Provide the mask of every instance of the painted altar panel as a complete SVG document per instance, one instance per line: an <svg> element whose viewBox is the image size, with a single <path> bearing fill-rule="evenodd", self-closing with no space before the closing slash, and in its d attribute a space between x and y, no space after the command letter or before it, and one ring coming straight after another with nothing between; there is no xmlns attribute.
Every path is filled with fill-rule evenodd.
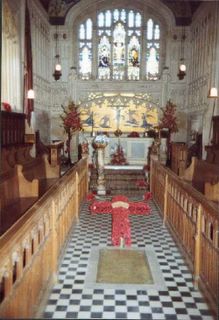
<svg viewBox="0 0 219 320"><path fill-rule="evenodd" d="M144 132L144 131L157 126L158 122L158 111L156 105L150 102L145 96L137 97L133 95L132 96L120 95L115 95L104 95L96 99L85 104L80 106L80 112L82 125L85 132L95 132L100 131L109 132L113 132L119 129L123 132L130 132L134 131L139 132Z"/></svg>

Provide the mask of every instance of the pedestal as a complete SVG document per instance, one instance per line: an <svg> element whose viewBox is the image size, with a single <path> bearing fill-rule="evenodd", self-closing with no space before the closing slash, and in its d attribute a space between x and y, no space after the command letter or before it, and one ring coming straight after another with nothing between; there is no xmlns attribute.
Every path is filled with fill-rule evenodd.
<svg viewBox="0 0 219 320"><path fill-rule="evenodd" d="M97 171L98 175L97 182L97 194L100 195L105 195L106 193L105 181L104 172L104 150L108 143L108 138L104 135L98 135L100 136L96 136L93 141L93 146L96 150L97 154Z"/></svg>
<svg viewBox="0 0 219 320"><path fill-rule="evenodd" d="M106 195L105 179L104 174L104 149L102 146L101 148L97 148L97 169L98 173L97 186L97 194L100 195Z"/></svg>

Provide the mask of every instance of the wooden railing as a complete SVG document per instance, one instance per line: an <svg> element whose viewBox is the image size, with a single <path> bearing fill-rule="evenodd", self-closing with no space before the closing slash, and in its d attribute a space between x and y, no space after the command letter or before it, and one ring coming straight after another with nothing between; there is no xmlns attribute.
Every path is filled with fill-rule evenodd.
<svg viewBox="0 0 219 320"><path fill-rule="evenodd" d="M164 222L169 228L178 244L182 250L190 268L193 274L194 283L199 286L208 300L214 314L216 315L218 310L217 306L219 299L219 276L218 272L219 268L219 222L218 207L206 199L202 194L197 191L190 185L177 176L170 170L162 165L156 160L151 159L150 187L153 194L153 198L160 209L161 214Z"/></svg>
<svg viewBox="0 0 219 320"><path fill-rule="evenodd" d="M32 318L36 312L38 304L45 290L55 282L59 259L64 243L71 228L78 218L79 206L87 192L87 159L82 159L76 166L71 169L20 218L0 239L0 318Z"/></svg>

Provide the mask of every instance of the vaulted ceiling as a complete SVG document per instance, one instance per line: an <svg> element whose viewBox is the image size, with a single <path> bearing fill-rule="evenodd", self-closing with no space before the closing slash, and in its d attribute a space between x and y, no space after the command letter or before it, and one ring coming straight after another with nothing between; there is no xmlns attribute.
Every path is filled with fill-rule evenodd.
<svg viewBox="0 0 219 320"><path fill-rule="evenodd" d="M206 1L204 0L180 0L182 1L176 0L161 0L173 13L175 17L177 26L178 25L188 25L191 23L192 17L194 13L197 9L199 7L200 3ZM47 12L49 13L50 19L51 24L64 24L65 16L68 11L70 7L74 6L77 3L81 1L79 0L58 0L54 2L54 0L40 0L40 1ZM54 3L56 3L58 3L60 11L55 13ZM205 0L208 1L210 0Z"/></svg>

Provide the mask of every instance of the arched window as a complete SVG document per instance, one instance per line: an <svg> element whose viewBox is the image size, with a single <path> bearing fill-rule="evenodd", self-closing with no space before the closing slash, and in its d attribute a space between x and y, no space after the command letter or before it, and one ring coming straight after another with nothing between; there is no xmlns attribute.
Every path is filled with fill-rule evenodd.
<svg viewBox="0 0 219 320"><path fill-rule="evenodd" d="M87 19L85 23L81 24L79 30L79 46L80 50L79 59L79 72L83 80L84 79L89 79L91 75L92 65L92 23L91 19Z"/></svg>
<svg viewBox="0 0 219 320"><path fill-rule="evenodd" d="M159 25L154 23L155 22L151 19L150 18L147 22L147 27L146 40L147 44L146 57L146 78L150 80L155 80L159 78L159 61L160 35L160 30Z"/></svg>
<svg viewBox="0 0 219 320"><path fill-rule="evenodd" d="M104 10L98 13L96 17L96 21L92 22L90 18L79 25L79 76L83 79L90 79L92 71L96 74L98 79L131 80L157 80L160 76L160 27L159 23L151 18L143 18L142 14L134 10L120 9L115 9L111 10ZM93 24L96 25L95 32L93 29ZM94 38L91 37L93 33Z"/></svg>

